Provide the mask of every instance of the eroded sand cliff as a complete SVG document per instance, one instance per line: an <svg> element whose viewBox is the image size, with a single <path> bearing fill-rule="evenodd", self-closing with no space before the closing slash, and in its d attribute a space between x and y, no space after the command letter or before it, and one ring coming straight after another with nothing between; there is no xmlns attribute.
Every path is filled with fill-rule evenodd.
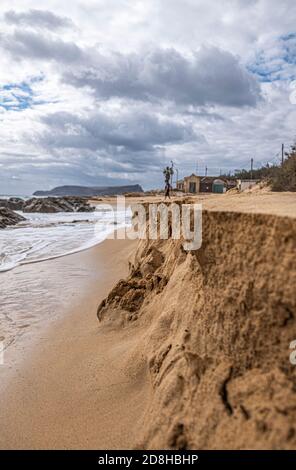
<svg viewBox="0 0 296 470"><path fill-rule="evenodd" d="M152 392L136 447L146 448L199 449L226 448L291 449L296 448L296 368L289 361L289 345L296 337L296 258L296 219L277 216L245 213L205 211L203 215L203 243L200 251L184 252L181 240L169 240L141 241L130 267L130 276L118 283L98 308L98 317L102 326L114 329L130 329L137 339L126 364L127 373L132 377L148 371Z"/></svg>

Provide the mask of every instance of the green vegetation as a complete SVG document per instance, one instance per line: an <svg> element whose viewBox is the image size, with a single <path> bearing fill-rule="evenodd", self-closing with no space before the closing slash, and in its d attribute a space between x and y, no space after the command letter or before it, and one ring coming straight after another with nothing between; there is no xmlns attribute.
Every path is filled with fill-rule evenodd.
<svg viewBox="0 0 296 470"><path fill-rule="evenodd" d="M258 169L253 169L253 171L249 170L242 169L241 171L236 171L235 174L235 178L244 180L248 179L269 180L274 177L279 168L278 166L268 164Z"/></svg>
<svg viewBox="0 0 296 470"><path fill-rule="evenodd" d="M253 169L253 171L243 169L235 172L235 176L230 177L234 179L240 179L245 180L250 179L266 181L270 184L273 191L296 191L296 144L291 147L290 152L286 153L285 159L283 165L272 165L268 164L258 169ZM223 175L229 178L229 175Z"/></svg>
<svg viewBox="0 0 296 470"><path fill-rule="evenodd" d="M273 176L271 180L271 184L272 190L277 191L296 191L296 145L294 145L291 150L284 162L282 166L277 168L277 170Z"/></svg>

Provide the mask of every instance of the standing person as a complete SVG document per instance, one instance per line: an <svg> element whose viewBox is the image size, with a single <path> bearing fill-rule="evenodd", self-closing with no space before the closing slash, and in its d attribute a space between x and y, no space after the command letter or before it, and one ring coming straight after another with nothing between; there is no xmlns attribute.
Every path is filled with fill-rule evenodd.
<svg viewBox="0 0 296 470"><path fill-rule="evenodd" d="M168 166L163 171L165 178L165 199L168 197L170 200L170 191L172 188L170 182L170 180L173 174L173 168Z"/></svg>
<svg viewBox="0 0 296 470"><path fill-rule="evenodd" d="M165 190L165 199L168 197L170 200L170 193L171 187L170 183L166 183Z"/></svg>

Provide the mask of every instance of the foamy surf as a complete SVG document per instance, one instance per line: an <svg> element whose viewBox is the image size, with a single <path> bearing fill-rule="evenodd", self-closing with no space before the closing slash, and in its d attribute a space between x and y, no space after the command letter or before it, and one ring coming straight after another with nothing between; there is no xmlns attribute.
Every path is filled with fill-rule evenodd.
<svg viewBox="0 0 296 470"><path fill-rule="evenodd" d="M19 266L51 260L86 250L100 243L116 230L130 225L130 213L123 211L116 213L116 219L115 221L113 211L97 210L92 213L70 213L48 214L24 214L27 220L15 227L5 229L0 232L0 273L9 271Z"/></svg>

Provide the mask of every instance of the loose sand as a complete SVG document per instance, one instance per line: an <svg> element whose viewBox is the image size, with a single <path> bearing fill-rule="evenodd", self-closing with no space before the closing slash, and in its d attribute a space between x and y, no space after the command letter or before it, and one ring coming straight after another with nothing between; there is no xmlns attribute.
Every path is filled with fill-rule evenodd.
<svg viewBox="0 0 296 470"><path fill-rule="evenodd" d="M76 306L44 330L40 328L35 331L35 336L26 341L18 340L18 357L21 349L24 359L10 373L10 380L8 386L2 372L0 412L1 431L0 436L0 449L93 448L130 448L136 440L137 427L144 413L150 390L148 374L145 367L132 377L126 364L135 339L131 331L114 332L109 328L98 328L96 313L98 302L105 296L116 281L127 274L128 260L136 242L108 240L87 252L72 256L77 263L96 263L98 272ZM61 260L51 261L51 271ZM8 351L7 361L12 360L13 353ZM35 345L32 353L31 346L33 341Z"/></svg>
<svg viewBox="0 0 296 470"><path fill-rule="evenodd" d="M296 195L286 194L199 196L193 199L204 204L203 246L199 252L185 253L179 240L143 242L107 241L94 249L77 257L77 263L85 263L90 253L101 277L91 279L88 291L68 313L39 336L39 343L20 365L6 387L2 386L0 410L1 429L0 448L95 448L99 449L138 448L200 449L207 448L287 448L296 448L296 369L289 362L289 343L296 338L295 260L296 226Z"/></svg>
<svg viewBox="0 0 296 470"><path fill-rule="evenodd" d="M186 196L186 199L197 203L201 203L205 210L233 211L237 212L258 213L282 216L296 217L296 193L290 192L280 193L260 191L256 192L245 192L237 194L229 193L222 195L218 195L211 193ZM163 196L146 196L141 197L126 197L126 205L138 203L156 203L165 201ZM116 198L112 197L105 197L100 201L92 200L94 204L104 203L114 205L116 204ZM184 198L176 195L166 202L177 202Z"/></svg>

